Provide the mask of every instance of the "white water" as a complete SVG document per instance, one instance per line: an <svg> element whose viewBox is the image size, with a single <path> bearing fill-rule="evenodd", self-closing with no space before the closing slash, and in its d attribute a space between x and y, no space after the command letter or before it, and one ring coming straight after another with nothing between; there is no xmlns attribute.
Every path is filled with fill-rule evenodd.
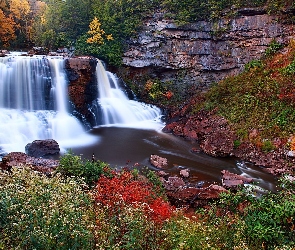
<svg viewBox="0 0 295 250"><path fill-rule="evenodd" d="M98 140L98 137L90 136L84 130L82 124L73 116L69 114L68 109L67 79L64 70L64 59L56 57L49 57L35 56L33 57L12 55L6 57L0 58L0 154L17 151L24 152L26 144L38 139L55 139L63 150L80 146L92 144ZM158 129L164 125L160 121L161 113L159 108L128 99L126 94L119 88L116 77L111 73L106 71L100 61L98 61L97 70L97 77L99 92L98 102L101 108L103 124L97 124L104 126L120 126L137 128Z"/></svg>
<svg viewBox="0 0 295 250"><path fill-rule="evenodd" d="M15 151L24 152L26 144L39 139L55 139L59 144L62 149L93 143L95 140L92 136L87 135L79 121L68 113L67 104L68 103L66 89L67 80L63 68L64 60L60 58L24 57L12 56L8 57L0 58L0 153L5 153Z"/></svg>
<svg viewBox="0 0 295 250"><path fill-rule="evenodd" d="M101 107L102 111L102 125L107 126L115 126L135 128L158 129L164 125L160 122L161 114L160 109L154 106L128 99L127 95L122 91L118 85L117 78L111 73L106 71L100 61L98 61L96 71L98 86L99 93L98 102Z"/></svg>

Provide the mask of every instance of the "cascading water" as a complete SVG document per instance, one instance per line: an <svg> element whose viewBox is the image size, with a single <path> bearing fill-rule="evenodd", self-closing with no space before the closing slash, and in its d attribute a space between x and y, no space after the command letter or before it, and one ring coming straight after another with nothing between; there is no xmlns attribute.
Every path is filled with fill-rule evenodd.
<svg viewBox="0 0 295 250"><path fill-rule="evenodd" d="M68 108L67 80L64 68L64 59L57 57L34 56L34 57L12 55L6 57L0 58L0 154L15 151L23 152L26 144L39 139L55 139L63 149L94 143L98 139L86 134L81 123L73 116L69 115ZM153 129L163 125L159 122L161 115L160 109L133 100L129 100L126 94L119 88L117 80L115 76L105 70L101 62L98 59L96 71L99 92L98 103L102 111L102 115L101 119L104 123L96 125L135 127Z"/></svg>
<svg viewBox="0 0 295 250"><path fill-rule="evenodd" d="M102 111L102 125L109 126L120 126L137 128L151 128L153 129L164 125L160 122L161 114L160 109L154 106L132 100L131 101L121 88L119 87L117 79L114 75L106 71L104 67L100 61L98 61L96 71L98 86L99 93L98 102L101 107Z"/></svg>
<svg viewBox="0 0 295 250"><path fill-rule="evenodd" d="M63 148L72 146L76 144L90 143L94 139L86 135L82 126L77 119L69 114L67 110L66 76L63 68L64 62L63 58L27 57L9 56L0 58L0 153L3 154L8 152L17 151L23 152L26 144L38 139L47 139L51 138L57 140L60 146Z"/></svg>

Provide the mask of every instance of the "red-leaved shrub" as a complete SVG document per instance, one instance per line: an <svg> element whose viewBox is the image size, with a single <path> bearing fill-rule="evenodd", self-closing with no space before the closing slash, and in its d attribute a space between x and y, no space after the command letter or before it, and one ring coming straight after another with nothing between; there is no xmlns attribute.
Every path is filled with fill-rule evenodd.
<svg viewBox="0 0 295 250"><path fill-rule="evenodd" d="M124 171L117 173L111 178L105 176L101 176L98 181L96 188L95 200L99 204L108 207L110 213L114 214L119 213L120 209L124 206L129 205L135 207L143 207L143 213L151 220L157 223L160 223L167 219L171 217L174 209L170 204L157 194L153 191L152 184L145 180L137 179L128 171Z"/></svg>

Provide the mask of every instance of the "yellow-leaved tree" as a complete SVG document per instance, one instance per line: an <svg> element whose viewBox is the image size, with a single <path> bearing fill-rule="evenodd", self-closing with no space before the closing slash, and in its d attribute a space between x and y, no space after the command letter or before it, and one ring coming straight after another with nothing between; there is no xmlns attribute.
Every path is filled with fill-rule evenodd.
<svg viewBox="0 0 295 250"><path fill-rule="evenodd" d="M111 34L109 35L105 34L105 31L101 28L101 24L97 17L93 17L95 18L90 22L89 26L89 30L87 33L91 36L87 39L87 43L90 44L100 45L104 44L104 40L106 39L109 40L113 40L113 38Z"/></svg>
<svg viewBox="0 0 295 250"><path fill-rule="evenodd" d="M15 25L16 25L14 21L11 17L6 16L4 12L0 8L0 47L1 45L4 47L9 47L10 41L14 40L16 38L15 31Z"/></svg>
<svg viewBox="0 0 295 250"><path fill-rule="evenodd" d="M31 6L27 0L10 0L10 17L15 21L16 25L16 27L21 34L23 34L24 38L30 41L31 34L32 16Z"/></svg>

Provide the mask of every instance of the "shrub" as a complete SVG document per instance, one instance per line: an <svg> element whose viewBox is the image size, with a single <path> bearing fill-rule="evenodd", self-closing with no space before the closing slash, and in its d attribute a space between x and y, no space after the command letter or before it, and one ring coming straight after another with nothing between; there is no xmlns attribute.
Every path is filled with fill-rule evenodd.
<svg viewBox="0 0 295 250"><path fill-rule="evenodd" d="M295 227L295 220L294 216L295 212L295 195L293 191L295 183L289 185L288 189L284 189L277 194L269 194L264 196L260 199L253 201L248 207L244 218L245 222L245 235L250 247L258 247L265 246L266 249L275 249L276 247L285 246L285 249L295 246L295 233L294 235Z"/></svg>
<svg viewBox="0 0 295 250"><path fill-rule="evenodd" d="M103 173L107 175L110 171L108 164L100 161L96 161L88 160L83 161L81 157L73 154L70 150L69 152L68 152L60 158L60 162L56 172L58 172L69 177L69 176L73 176L81 178L84 178L85 181L90 187L94 185L101 175Z"/></svg>
<svg viewBox="0 0 295 250"><path fill-rule="evenodd" d="M26 168L22 169L17 169L13 168L12 174L0 173L0 248L7 249L93 249L94 240L92 232L92 228L94 224L91 207L92 203L90 198L82 189L80 183L70 178L65 179L60 177L60 175L50 178L37 174Z"/></svg>
<svg viewBox="0 0 295 250"><path fill-rule="evenodd" d="M253 69L257 68L262 67L262 62L259 60L253 60L251 61L246 64L245 65L245 71L250 71L248 70Z"/></svg>
<svg viewBox="0 0 295 250"><path fill-rule="evenodd" d="M166 233L161 229L163 224L169 220L173 214L174 208L154 191L151 183L141 176L135 175L131 172L124 170L119 173L115 173L113 177L101 176L98 181L94 195L96 203L97 224L99 232L103 231L104 235L96 234L97 242L105 249L113 249L117 247L119 249L162 249L164 238L167 237Z"/></svg>
<svg viewBox="0 0 295 250"><path fill-rule="evenodd" d="M95 200L99 204L103 206L107 206L111 215L117 214L121 207L126 205L134 207L143 207L143 213L155 222L160 224L164 221L172 216L173 211L173 207L161 197L153 190L153 185L145 180L135 179L133 174L131 172L123 170L122 172L116 174L110 178L105 176L101 176L98 181L96 188Z"/></svg>
<svg viewBox="0 0 295 250"><path fill-rule="evenodd" d="M279 50L283 48L283 45L279 43L275 40L272 40L268 46L268 47L265 52L265 56L268 57L272 56L279 51Z"/></svg>
<svg viewBox="0 0 295 250"><path fill-rule="evenodd" d="M283 184L283 189L277 193L269 193L265 194L259 198L254 197L248 190L244 190L242 189L234 193L233 192L223 193L220 200L212 207L216 210L209 210L209 214L211 214L210 221L216 221L216 217L219 217L220 222L229 220L231 227L234 226L239 233L240 239L241 244L245 244L245 248L250 249L293 249L295 234L294 236L295 222L294 218L295 210L295 196L294 189L295 183L280 180ZM231 239L227 237L226 244L230 244ZM218 228L220 229L221 223Z"/></svg>
<svg viewBox="0 0 295 250"><path fill-rule="evenodd" d="M261 148L263 152L269 152L275 149L275 147L272 143L271 141L267 140L266 140L262 142L262 144Z"/></svg>
<svg viewBox="0 0 295 250"><path fill-rule="evenodd" d="M236 76L231 76L219 82L218 84L211 87L206 94L206 99L203 103L203 107L210 110L216 110L218 115L222 116L227 119L232 126L241 142L245 141L248 137L246 131L251 131L255 128L259 128L261 141L272 141L273 139L278 138L285 140L293 133L292 129L295 123L294 108L295 106L293 76L294 46L290 45L287 49L285 54L276 54L272 57L265 58L259 62L255 60L247 64L243 73ZM271 51L276 51L280 46L275 43L270 46ZM266 146L270 146L268 142Z"/></svg>

